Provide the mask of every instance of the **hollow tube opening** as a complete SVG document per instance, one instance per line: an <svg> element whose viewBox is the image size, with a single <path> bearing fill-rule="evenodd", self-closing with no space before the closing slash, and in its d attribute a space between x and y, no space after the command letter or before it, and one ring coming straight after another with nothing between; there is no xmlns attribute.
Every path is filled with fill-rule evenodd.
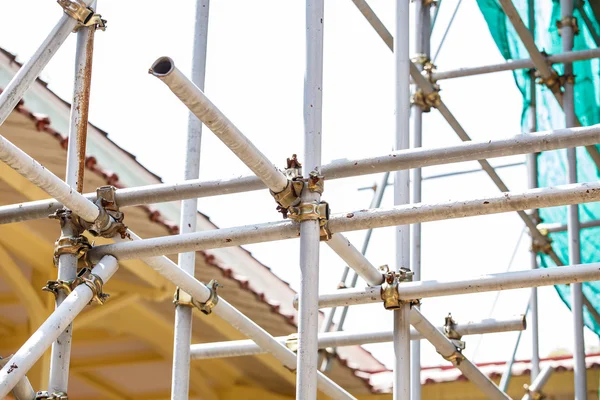
<svg viewBox="0 0 600 400"><path fill-rule="evenodd" d="M152 65L149 72L156 76L165 76L172 72L174 68L174 64L173 60L169 57L161 57L155 61Z"/></svg>

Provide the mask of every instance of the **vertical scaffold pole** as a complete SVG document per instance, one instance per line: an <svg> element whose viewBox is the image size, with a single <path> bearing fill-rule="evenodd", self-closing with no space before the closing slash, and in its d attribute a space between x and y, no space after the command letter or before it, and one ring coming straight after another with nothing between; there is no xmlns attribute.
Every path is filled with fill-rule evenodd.
<svg viewBox="0 0 600 400"><path fill-rule="evenodd" d="M95 26L79 28L77 36L74 87L70 118L66 172L65 182L80 194L83 190L83 184L90 91L92 67ZM69 324L52 345L48 392L53 393L67 393L68 385L72 332L72 324ZM78 258L77 254L61 254L58 259L58 279L68 281L76 278ZM81 233L74 224L69 209L57 217L61 219L61 238L78 237ZM56 295L56 308L60 305L67 295L63 289Z"/></svg>
<svg viewBox="0 0 600 400"><path fill-rule="evenodd" d="M190 303L190 296L178 288L176 295L173 362L172 371L171 400L186 400L189 396L190 352L192 329L192 307ZM196 6L191 81L199 88L204 91L209 10L210 0L197 0ZM199 175L202 123L191 111L188 118L188 131L186 149L186 158L184 180L198 179ZM180 221L180 233L186 233L195 232L197 219L197 198L182 200L182 205ZM179 267L193 276L195 272L195 252L179 253L178 262Z"/></svg>
<svg viewBox="0 0 600 400"><path fill-rule="evenodd" d="M318 295L320 229L318 220L311 219L302 221L300 227L300 283L299 306L299 342L297 368L296 398L304 400L317 400L318 338ZM324 0L306 0L306 65L304 89L304 157L303 174L307 177L311 173L321 174L322 93L323 63L323 36ZM305 184L301 199L303 203L320 201L320 192L310 191Z"/></svg>
<svg viewBox="0 0 600 400"><path fill-rule="evenodd" d="M408 149L409 145L410 95L409 23L409 1L403 0L396 0L395 9L395 25L396 23L394 46L395 98L395 133L394 150ZM394 311L393 336L395 358L394 365L394 377L393 400L410 400L410 303L403 302L399 310ZM398 272L401 267L406 268L410 266L410 230L408 225L396 226L395 237L395 267ZM394 205L409 203L409 172L406 170L394 172Z"/></svg>
<svg viewBox="0 0 600 400"><path fill-rule="evenodd" d="M539 345L538 316L537 287L531 288L530 305L530 320L529 324L531 329L532 341L532 351L531 360L532 364L530 376L530 383L534 381L539 373ZM528 109L528 132L532 133L537 131L537 108L536 83L535 70L531 69L529 72L530 83L530 101ZM528 188L533 189L538 188L538 173L537 154L533 153L526 156L526 160L528 175ZM532 35L535 39L535 0L528 0L528 24ZM538 268L537 259L537 254L533 241L530 256L531 268L534 269ZM532 215L535 222L539 223L539 210L532 210Z"/></svg>
<svg viewBox="0 0 600 400"><path fill-rule="evenodd" d="M423 0L418 0L414 2L415 6L414 10L415 18L414 31L415 29L414 47L418 64L420 70L422 70L425 63L430 61L430 37L431 27L430 2ZM420 341L413 341L411 344L411 399L416 400L421 400L421 385L420 374L421 368ZM413 272L413 280L421 280L421 223L411 225L412 230L411 241L411 268ZM418 104L414 104L411 108L412 136L412 147L417 148L422 146L422 122L423 110ZM412 174L411 180L412 184L412 203L420 203L422 190L421 188L422 180L421 168L411 170Z"/></svg>
<svg viewBox="0 0 600 400"><path fill-rule="evenodd" d="M574 400L583 400L587 398L587 390L585 356L583 312L583 296L581 283L572 283L571 288L571 304L573 316L574 340ZM568 240L569 264L577 264L581 262L579 211L578 205L570 205L568 209ZM574 107L574 100L573 67L572 63L564 63L564 76L567 78L564 85L563 99L566 127L575 127L577 120ZM572 22L573 14L573 0L561 0L561 25L562 49L564 53L573 49L574 33ZM568 183L577 183L577 161L576 148L568 148L567 153L567 167Z"/></svg>

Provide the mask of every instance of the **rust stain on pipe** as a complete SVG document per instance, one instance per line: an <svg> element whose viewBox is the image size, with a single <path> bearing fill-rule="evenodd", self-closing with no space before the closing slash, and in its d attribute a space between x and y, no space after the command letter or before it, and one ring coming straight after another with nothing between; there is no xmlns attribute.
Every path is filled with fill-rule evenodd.
<svg viewBox="0 0 600 400"><path fill-rule="evenodd" d="M89 110L89 104L91 85L92 70L95 27L87 28L87 43L85 57L85 64L81 74L83 83L82 89L77 95L77 106L80 116L76 128L78 162L77 179L77 191L82 194L83 190L86 148Z"/></svg>

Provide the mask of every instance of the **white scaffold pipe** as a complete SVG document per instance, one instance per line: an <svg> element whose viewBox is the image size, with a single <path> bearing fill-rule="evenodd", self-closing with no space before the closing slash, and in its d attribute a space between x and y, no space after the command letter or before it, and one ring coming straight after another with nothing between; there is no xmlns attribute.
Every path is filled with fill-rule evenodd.
<svg viewBox="0 0 600 400"><path fill-rule="evenodd" d="M81 284L76 287L48 318L12 357L10 362L0 370L0 398L4 398L44 353L63 331L93 298L94 294L91 288L86 284ZM106 256L90 271L105 283L111 278L118 268L117 260L111 256Z"/></svg>
<svg viewBox="0 0 600 400"><path fill-rule="evenodd" d="M33 388L28 378L25 376L19 380L12 390L12 394L15 400L31 400L35 399L36 393ZM4 367L10 360L12 357L4 358L4 359L0 358L0 368Z"/></svg>
<svg viewBox="0 0 600 400"><path fill-rule="evenodd" d="M528 59L509 60L509 61L502 63L477 67L466 67L454 70L440 71L432 73L432 80L435 81L479 75L507 71L511 71L521 69L531 69L536 67L532 60ZM568 52L547 56L547 62L551 64L556 64L566 62L582 61L596 58L600 58L600 49L583 50Z"/></svg>
<svg viewBox="0 0 600 400"><path fill-rule="evenodd" d="M592 263L558 267L546 268L500 273L449 281L430 281L404 282L399 285L398 292L400 300L406 301L417 299L494 291L498 291L563 284L593 281L600 279L600 263ZM376 303L382 302L381 295L381 286L375 286L362 289L341 289L332 293L319 296L319 308L324 308Z"/></svg>
<svg viewBox="0 0 600 400"><path fill-rule="evenodd" d="M288 180L282 172L247 138L243 134L207 97L204 93L181 72L176 68L172 59L168 57L161 57L155 61L148 73L155 76L165 83L171 90L187 107L199 119L249 168L256 174L272 192L278 193L284 190L288 184Z"/></svg>
<svg viewBox="0 0 600 400"><path fill-rule="evenodd" d="M0 97L0 125L2 125L22 98L24 94L30 86L37 78L79 22L65 13L61 17L58 22L41 45L30 59L22 66L3 91ZM87 7L93 0L82 0L78 2Z"/></svg>
<svg viewBox="0 0 600 400"><path fill-rule="evenodd" d="M515 211L600 201L600 182L591 182L536 189L518 193L503 193L493 196L476 199L429 204L412 204L380 209L364 210L331 215L328 224L331 232L335 233L373 228L468 217ZM289 220L274 222L170 236L160 237L138 241L97 246L87 252L92 260L98 260L102 255L111 254L121 259L129 259L162 255L196 250L196 251L295 238L299 235L299 224Z"/></svg>
<svg viewBox="0 0 600 400"><path fill-rule="evenodd" d="M247 337L251 339L259 346L274 356L287 368L293 371L296 369L296 354L280 343L266 331L222 298L217 296L218 300L212 311L213 312ZM175 285L191 295L193 299L199 302L205 302L211 298L211 290L197 279L181 269L172 261L166 257L147 257L140 259ZM333 399L347 400L356 398L350 394L327 377L319 372L317 376L317 384L320 391ZM117 236L113 239L118 242L129 242L142 241L140 237L131 231L127 231L129 239L123 239Z"/></svg>
<svg viewBox="0 0 600 400"><path fill-rule="evenodd" d="M240 340L235 341L195 344L191 345L191 359L225 358L230 357L248 356L267 353L251 340ZM318 340L319 349L389 342L393 339L393 331L389 331L367 332L355 333L342 331L319 333ZM455 325L454 329L462 336L515 331L521 331L526 329L526 318L522 315L510 318L500 319L488 319ZM423 339L423 335L411 328L410 337L414 341ZM275 337L280 343L285 344L295 340L292 336ZM438 330L443 331L444 327L440 326Z"/></svg>
<svg viewBox="0 0 600 400"><path fill-rule="evenodd" d="M483 392L488 399L505 400L510 400L510 397L504 393L485 375L469 360L460 354L455 346L451 341L420 313L418 309L412 308L410 312L410 322L417 331L434 346L439 354L454 365L457 368L475 385Z"/></svg>
<svg viewBox="0 0 600 400"><path fill-rule="evenodd" d="M549 379L551 375L554 370L554 366L548 366L542 369L534 381L526 389L527 393L522 397L522 400L530 400L539 399L545 397L540 397L543 388Z"/></svg>
<svg viewBox="0 0 600 400"><path fill-rule="evenodd" d="M386 172L448 164L547 151L580 146L594 145L600 143L600 124L587 127L573 128L519 135L504 139L466 142L447 147L433 148L419 148L395 151L385 155L359 159L339 160L322 166L322 174L329 180ZM227 180L204 181L193 180L170 184L158 184L139 187L118 189L115 194L118 205L122 207L182 200L188 198L205 197L264 189L264 184L255 175ZM0 206L0 224L43 218L61 207L60 200L51 199L4 206ZM96 193L89 193L83 196L92 202L96 199Z"/></svg>
<svg viewBox="0 0 600 400"><path fill-rule="evenodd" d="M192 332L193 310L189 305L176 303L175 308L175 318L171 389L171 399L176 400L185 400L189 399L190 373L190 348ZM210 2L209 0L196 0L194 36L191 80L200 90L204 90L207 50L207 42ZM190 111L188 118L188 126L184 178L186 180L199 178L202 129L202 122ZM194 198L182 200L180 220L180 233L195 233L197 225L198 200ZM178 266L194 277L196 252L179 253ZM185 300L186 294L177 290L177 301Z"/></svg>
<svg viewBox="0 0 600 400"><path fill-rule="evenodd" d="M538 229L543 232L552 233L561 232L565 232L568 228L566 224L556 223L542 223L538 225ZM580 229L596 228L600 226L600 220L591 220L593 221L580 222Z"/></svg>
<svg viewBox="0 0 600 400"><path fill-rule="evenodd" d="M345 236L340 233L334 233L330 240L326 241L326 244L347 263L349 267L353 269L356 273L370 285L380 285L383 281L383 273L370 263L362 253L352 245L352 244Z"/></svg>

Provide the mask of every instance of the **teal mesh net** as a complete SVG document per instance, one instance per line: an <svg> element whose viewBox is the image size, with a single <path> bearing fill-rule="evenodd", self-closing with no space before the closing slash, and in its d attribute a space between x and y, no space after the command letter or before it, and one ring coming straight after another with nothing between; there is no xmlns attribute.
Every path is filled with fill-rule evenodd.
<svg viewBox="0 0 600 400"><path fill-rule="evenodd" d="M600 60L594 60L574 62L575 86L575 112L583 126L600 123ZM478 0L478 5L485 19L493 39L504 58L508 60L530 58L526 50L497 0ZM555 22L561 18L559 1L536 0L534 4L535 26L535 41L539 49L551 54L562 53L562 44ZM538 182L540 187L554 186L567 183L566 168L566 150L544 152L538 155ZM561 128L565 126L564 114L550 90L542 85L536 85L537 109L537 130L545 130ZM577 2L574 16L578 19L580 32L574 39L574 50L584 50L598 47L581 15L582 9L589 18L596 32L600 32L600 26L587 2ZM600 228L590 228L581 230L581 263L600 262L598 238ZM595 181L599 179L598 170L584 148L577 148L577 173L579 182ZM513 73L517 85L523 97L522 130L527 131L527 111L531 100L529 71L518 70ZM569 264L567 232L550 233L554 250L565 264ZM567 224L567 207L555 207L540 210L540 216L544 222ZM583 283L584 295L596 310L600 310L600 282ZM579 206L580 218L582 222L600 219L600 203L591 203ZM530 27L528 0L512 0L525 24ZM585 325L600 336L600 326L592 316L587 308L584 308ZM570 309L570 287L566 285L557 285L556 290L563 301ZM554 266L553 260L541 252L538 256L539 265L543 267ZM561 75L563 71L562 64L556 64L552 67Z"/></svg>

